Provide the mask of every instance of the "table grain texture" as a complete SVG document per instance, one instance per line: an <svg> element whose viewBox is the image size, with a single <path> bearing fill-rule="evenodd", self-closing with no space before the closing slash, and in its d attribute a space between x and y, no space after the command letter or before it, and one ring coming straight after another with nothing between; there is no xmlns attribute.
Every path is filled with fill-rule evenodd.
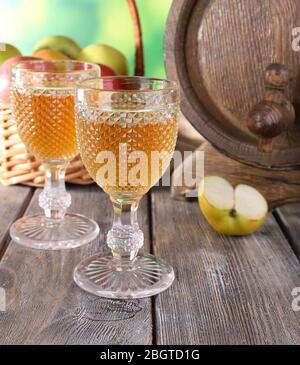
<svg viewBox="0 0 300 365"><path fill-rule="evenodd" d="M270 213L262 229L253 235L239 238L226 237L215 232L209 227L200 212L196 201L183 202L172 200L168 189L156 188L143 198L139 210L140 224L145 234L145 248L169 262L174 267L176 278L170 289L153 298L138 300L113 300L100 298L84 292L72 281L73 268L81 259L100 250L105 250L104 238L112 219L112 208L108 198L97 186L68 186L73 198L70 211L82 213L96 220L100 225L101 233L95 241L79 249L52 252L27 249L11 241L8 234L11 223L19 217L39 211L38 200L39 189L18 186L10 187L0 187L1 210L0 231L0 287L5 288L7 305L6 312L0 312L0 344L177 344L300 344L300 313L292 309L292 290L300 285L300 205L287 206Z"/></svg>

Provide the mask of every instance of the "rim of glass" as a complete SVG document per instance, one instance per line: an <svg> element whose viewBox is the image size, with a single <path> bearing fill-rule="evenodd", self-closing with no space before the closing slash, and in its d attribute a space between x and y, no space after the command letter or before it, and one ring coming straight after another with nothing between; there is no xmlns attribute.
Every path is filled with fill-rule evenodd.
<svg viewBox="0 0 300 365"><path fill-rule="evenodd" d="M127 76L118 75L114 76L103 76L90 78L77 82L77 88L78 90L82 89L87 90L95 90L101 92L126 92L130 91L140 93L153 93L171 91L179 91L179 85L176 81L172 81L167 79L143 76ZM133 90L122 88L114 88L116 89L102 87L92 86L93 82L97 81L106 80L117 80L119 79L131 81L129 80L143 81L160 82L165 86L157 89L139 89Z"/></svg>
<svg viewBox="0 0 300 365"><path fill-rule="evenodd" d="M45 74L61 74L66 73L64 74L73 73L88 73L96 70L101 71L100 66L94 63L81 61L79 60L25 60L21 60L15 64L12 68L12 72L19 71L27 71L25 72L36 74L36 73ZM21 65L28 64L74 64L84 65L87 67L80 70L69 69L61 70L34 70L26 68Z"/></svg>

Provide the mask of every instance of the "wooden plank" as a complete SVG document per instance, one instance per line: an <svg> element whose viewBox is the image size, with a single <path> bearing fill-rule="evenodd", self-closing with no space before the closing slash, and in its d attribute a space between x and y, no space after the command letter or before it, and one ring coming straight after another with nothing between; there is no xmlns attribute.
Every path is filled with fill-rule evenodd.
<svg viewBox="0 0 300 365"><path fill-rule="evenodd" d="M82 248L58 252L50 252L26 249L14 243L10 245L1 264L0 287L7 287L8 306L7 311L0 314L0 344L152 344L152 336L151 299L126 301L102 299L82 291L72 280L73 269L82 258L104 249L103 244L104 239L103 232L108 230L112 221L112 207L107 196L96 185L87 187L74 187L70 188L73 200L71 211L85 214L99 222L102 231L100 237L90 244ZM147 249L149 248L148 200L144 197L140 209L141 225L145 234ZM37 203L38 191L34 197L27 213L33 213L39 210Z"/></svg>
<svg viewBox="0 0 300 365"><path fill-rule="evenodd" d="M171 288L156 298L155 315L155 331L158 344L300 344L300 315L292 310L292 288L300 286L300 265L272 215L270 215L261 231L249 237L233 238L220 235L212 230L201 215L197 202L184 202L171 200L168 191L160 189L152 192L153 232L153 241L155 253L174 266L176 278Z"/></svg>
<svg viewBox="0 0 300 365"><path fill-rule="evenodd" d="M280 225L283 232L287 238L291 245L294 252L300 261L300 204L291 204L282 207L276 210L274 214Z"/></svg>
<svg viewBox="0 0 300 365"><path fill-rule="evenodd" d="M0 257L2 257L4 251L9 241L9 229L12 223L18 218L23 215L24 212L31 199L33 190L30 188L23 186L11 186L9 187L0 185L0 195L1 209L0 232Z"/></svg>

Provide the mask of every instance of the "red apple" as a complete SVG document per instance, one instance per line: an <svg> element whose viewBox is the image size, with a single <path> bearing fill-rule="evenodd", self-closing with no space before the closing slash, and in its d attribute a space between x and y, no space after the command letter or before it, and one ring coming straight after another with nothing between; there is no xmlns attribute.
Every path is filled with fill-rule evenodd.
<svg viewBox="0 0 300 365"><path fill-rule="evenodd" d="M105 65L101 64L94 63L96 64L93 64L99 66L100 70L100 76L115 76L117 75L115 71L109 67ZM84 62L82 61L76 61L80 63L77 64L79 65L75 64L74 70L82 70L82 66L81 62Z"/></svg>
<svg viewBox="0 0 300 365"><path fill-rule="evenodd" d="M4 63L0 65L0 102L5 103L10 103L10 87L11 83L12 69L14 65L20 62L34 60L39 60L38 58L22 56L17 56L8 59Z"/></svg>
<svg viewBox="0 0 300 365"><path fill-rule="evenodd" d="M115 71L109 67L105 65L101 64L99 64L101 71L101 76L115 76L117 75Z"/></svg>
<svg viewBox="0 0 300 365"><path fill-rule="evenodd" d="M107 79L103 81L103 85L105 88L113 90L120 89L120 79L108 78ZM112 69L108 66L101 64L99 64L101 71L100 77L101 76L118 76L118 74Z"/></svg>

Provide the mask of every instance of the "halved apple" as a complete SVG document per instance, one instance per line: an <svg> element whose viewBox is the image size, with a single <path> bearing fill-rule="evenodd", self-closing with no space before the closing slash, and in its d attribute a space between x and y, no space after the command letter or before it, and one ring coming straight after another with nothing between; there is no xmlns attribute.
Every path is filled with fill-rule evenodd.
<svg viewBox="0 0 300 365"><path fill-rule="evenodd" d="M202 179L199 187L198 196L200 208L204 216L210 225L218 232L227 235L245 235L253 233L263 224L268 212L268 205L266 200L261 193L249 185L239 184L235 188L224 178L217 176L207 176Z"/></svg>

